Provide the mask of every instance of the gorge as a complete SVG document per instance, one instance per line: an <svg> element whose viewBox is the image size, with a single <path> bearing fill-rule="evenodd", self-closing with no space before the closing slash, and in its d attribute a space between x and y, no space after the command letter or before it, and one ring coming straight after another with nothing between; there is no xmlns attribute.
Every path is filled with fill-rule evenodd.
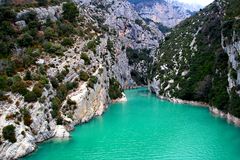
<svg viewBox="0 0 240 160"><path fill-rule="evenodd" d="M207 108L203 108L195 106L180 104L176 104L159 99L154 95L147 91L147 87L125 91L128 101L121 103L116 103L109 106L109 110L103 115L86 124L77 127L71 134L72 136L70 140L62 140L54 139L41 144L38 150L22 160L39 160L43 159L50 160L57 156L59 160L70 159L74 160L81 159L130 159L137 160L141 159L182 160L207 160L212 159L219 160L226 159L239 160L240 132L240 128L234 127L222 119L213 116L209 113Z"/></svg>
<svg viewBox="0 0 240 160"><path fill-rule="evenodd" d="M176 143L176 156L180 155L181 149L189 148L189 152L183 155L182 159L207 159L206 155L212 159L236 159L239 155L235 149L239 147L238 135L240 130L218 118L210 117L207 109L200 108L187 105L181 105L159 100L144 89L126 90L128 102L126 100L124 89L146 86L159 97L176 102L199 102L211 106L210 110L237 125L240 125L240 99L239 95L240 75L239 63L240 49L239 40L240 26L239 19L240 13L238 0L217 0L198 12L199 7L190 9L182 4L174 1L154 0L148 2L140 1L112 0L77 0L71 1L49 0L23 1L1 1L0 12L0 153L0 159L17 159L33 152L38 148L38 144L52 138L68 139L72 134L73 137L65 141L60 141L59 146L79 151L77 145L84 151L84 145L98 143L97 139L93 139L93 143L88 142L85 136L92 132L83 128L94 124L92 131L99 132L99 119L106 120L101 116L106 110L106 119L110 124L104 125L102 134L93 136L101 139L113 132L112 136L100 142L106 142L115 138L119 145L124 145L123 139L117 139L114 135L116 124L111 123L111 118L125 107L127 112L133 113L124 115L128 123L120 123L118 127L127 130L124 125L129 124L129 130L126 134L135 135L131 131L132 127L130 122L136 121L135 128L139 135L134 138L147 139L142 143L138 143L146 152L146 158L143 154L130 155L138 151L133 149L133 143L129 144L130 151L125 153L126 159L157 158L173 158L171 148L161 155L153 152L147 152L154 147L163 150L160 146L169 143ZM126 150L116 150L114 145L110 149L108 157L103 157L105 152L90 153L85 158L70 152L64 158L79 159L93 159L94 155L101 159L110 159L115 151L120 153ZM39 152L34 153L25 159L36 159L46 155L49 146L54 148L48 159L55 158L55 139L40 145ZM189 143L181 148L179 143L171 141L171 136L161 140L161 132L164 128L167 133L175 129L180 138ZM152 18L148 16L148 11L157 6L164 11L158 20ZM212 134L200 132L211 128L212 124L217 130L211 130ZM183 127L178 121L181 115L189 111L180 121L184 121ZM227 130L216 137L212 135L220 130ZM202 147L202 155L197 154L197 147ZM197 144L192 143L205 137L210 136ZM87 141L82 144L74 137L79 134L80 141ZM224 144L228 146L225 151L220 146ZM143 4L151 8L140 9ZM171 112L165 112L163 108L167 107ZM207 144L211 144L207 150L203 151ZM197 135L190 138L190 132ZM120 136L128 136L119 131ZM171 114L180 116L170 118ZM69 133L79 124L74 132ZM110 104L120 101L124 103ZM200 118L195 121L190 118ZM146 130L148 126L152 133ZM155 144L151 138L156 138ZM40 147L47 145L46 149ZM150 138L146 138L148 132ZM150 15L159 13L155 12Z"/></svg>

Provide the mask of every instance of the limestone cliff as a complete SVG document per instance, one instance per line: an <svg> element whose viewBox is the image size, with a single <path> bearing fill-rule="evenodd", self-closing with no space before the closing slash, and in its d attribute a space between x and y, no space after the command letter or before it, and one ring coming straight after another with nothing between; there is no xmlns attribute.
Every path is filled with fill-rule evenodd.
<svg viewBox="0 0 240 160"><path fill-rule="evenodd" d="M9 25L15 29L11 32L7 32L0 36L0 46L7 48L4 52L4 58L0 59L1 84L0 105L0 159L16 159L34 151L37 147L37 143L53 137L61 138L65 138L70 136L68 132L73 129L75 125L87 122L94 117L102 114L113 99L122 97L122 88L134 87L137 84L132 77L131 71L136 68L140 72L148 72L136 63L131 66L127 54L128 49L140 50L148 48L153 52L158 45L158 41L164 36L154 24L148 25L144 21L127 1L108 0L108 1L89 0L75 1L75 6L70 3L64 3L54 6L26 8L18 12L16 16L11 12L11 19L4 19L4 16L0 16L6 23L0 23L1 26ZM71 7L79 13L70 14L64 8ZM8 9L3 9L3 14L9 14ZM9 38L15 43L13 48L10 44ZM22 69L17 69L14 65L18 65ZM67 16L72 16L75 20L72 19Z"/></svg>
<svg viewBox="0 0 240 160"><path fill-rule="evenodd" d="M239 6L239 1L233 0L229 0L225 1L221 0L217 0L205 8L194 16L186 20L178 25L173 32L162 41L158 51L157 59L152 70L152 85L151 90L155 92L159 95L171 98L178 98L191 101L199 101L208 103L213 106L226 113L230 113L236 117L240 117L239 110L240 99L239 96L239 47L239 9L235 6Z"/></svg>

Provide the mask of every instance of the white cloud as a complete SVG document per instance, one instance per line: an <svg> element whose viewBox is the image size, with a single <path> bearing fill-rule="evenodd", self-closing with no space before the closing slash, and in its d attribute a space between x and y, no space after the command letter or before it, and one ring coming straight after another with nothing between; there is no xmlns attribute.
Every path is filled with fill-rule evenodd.
<svg viewBox="0 0 240 160"><path fill-rule="evenodd" d="M178 0L178 1L191 4L199 4L205 6L209 4L215 0Z"/></svg>

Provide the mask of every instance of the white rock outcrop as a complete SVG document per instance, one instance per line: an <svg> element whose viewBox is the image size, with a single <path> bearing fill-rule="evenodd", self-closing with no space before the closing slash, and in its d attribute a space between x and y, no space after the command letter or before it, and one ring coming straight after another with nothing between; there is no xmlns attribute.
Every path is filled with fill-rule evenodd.
<svg viewBox="0 0 240 160"><path fill-rule="evenodd" d="M62 138L60 139L69 138L70 137L70 133L68 132L64 126L60 125L59 125L57 126L56 127L54 133L54 137L57 138Z"/></svg>

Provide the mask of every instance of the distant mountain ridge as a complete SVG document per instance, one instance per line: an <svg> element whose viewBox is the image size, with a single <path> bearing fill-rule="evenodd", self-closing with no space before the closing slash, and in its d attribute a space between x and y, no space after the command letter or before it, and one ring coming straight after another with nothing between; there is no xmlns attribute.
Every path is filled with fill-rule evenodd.
<svg viewBox="0 0 240 160"><path fill-rule="evenodd" d="M181 22L182 21L191 16L202 8L202 6L198 5L188 4L179 2L175 0L148 0L150 1L142 0L129 0L130 3L132 3L136 11L138 12L141 17L145 19L149 19L155 22L160 23L165 26L171 28L175 26Z"/></svg>

